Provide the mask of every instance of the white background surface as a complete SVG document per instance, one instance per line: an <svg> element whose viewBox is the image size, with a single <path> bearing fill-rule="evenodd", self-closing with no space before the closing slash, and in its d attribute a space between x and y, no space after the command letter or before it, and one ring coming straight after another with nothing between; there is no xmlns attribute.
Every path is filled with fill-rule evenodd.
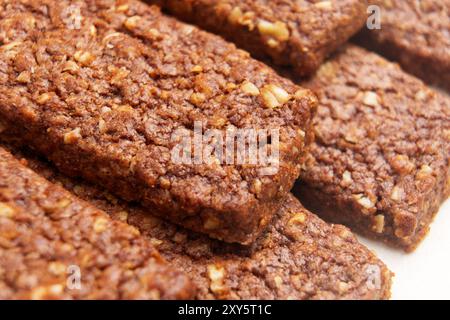
<svg viewBox="0 0 450 320"><path fill-rule="evenodd" d="M411 253L404 253L400 250L390 248L382 244L360 237L361 242L374 251L380 259L384 261L391 271L395 273L392 290L392 299L450 299L450 200L446 200L448 201L442 206L433 223L430 231L428 235L415 251Z"/></svg>

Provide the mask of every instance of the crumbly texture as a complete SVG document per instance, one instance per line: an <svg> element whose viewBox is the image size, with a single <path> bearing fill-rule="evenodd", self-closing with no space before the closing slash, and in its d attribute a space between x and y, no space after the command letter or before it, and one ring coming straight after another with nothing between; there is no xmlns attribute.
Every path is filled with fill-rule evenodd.
<svg viewBox="0 0 450 320"><path fill-rule="evenodd" d="M192 285L186 276L167 264L152 245L141 237L137 229L121 222L113 220L104 212L81 200L62 188L54 185L23 165L4 149L0 147L0 299L185 299L193 297ZM76 278L79 274L79 288Z"/></svg>
<svg viewBox="0 0 450 320"><path fill-rule="evenodd" d="M391 59L399 62L404 69L430 83L450 91L450 0L423 0L419 1L411 0L396 1L388 0L372 0L368 1L381 7L381 30L365 30L358 36L357 41L369 49L377 51Z"/></svg>
<svg viewBox="0 0 450 320"><path fill-rule="evenodd" d="M295 85L220 38L162 15L157 7L134 1L91 0L87 1L22 0L2 3L0 9L0 114L6 125L27 143L46 156L68 175L79 176L103 186L128 201L136 201L153 208L158 215L186 227L229 242L250 243L263 231L281 204L279 200L288 193L299 173L306 146L311 139L311 119L317 100L312 93ZM279 155L272 164L277 169L270 173L264 164L239 163L237 159L228 164L207 151L211 143L205 139L195 141L205 156L201 163L177 162L172 156L187 137L192 139L196 122L202 123L204 131L211 129L223 136L231 135L239 129L257 129L269 135L271 130L279 131ZM267 144L261 143L257 151L274 150L269 136ZM180 149L185 153L194 150L189 145Z"/></svg>
<svg viewBox="0 0 450 320"><path fill-rule="evenodd" d="M183 20L193 23L218 34L246 49L254 56L282 66L291 66L297 75L305 76L314 72L328 55L334 51L361 28L366 20L366 0L299 0L295 1L273 0L147 0L147 2L159 4L170 13Z"/></svg>
<svg viewBox="0 0 450 320"><path fill-rule="evenodd" d="M141 234L157 247L160 253L174 266L182 268L191 278L198 290L196 299L389 299L392 274L376 256L357 241L353 234L344 226L327 224L304 208L295 197L289 195L277 215L275 221L264 234L251 246L246 247L236 244L227 244L187 230L155 217L149 210L123 202L102 189L82 181L69 178L57 172L53 167L30 154L13 147L15 155L28 163L29 167L56 184L60 184L70 191L93 205L106 211L115 219L126 222L139 228Z"/></svg>
<svg viewBox="0 0 450 320"><path fill-rule="evenodd" d="M317 92L320 102L318 113L314 121L316 141L311 148L311 154L296 190L303 204L326 219L347 225L364 234L403 248L408 251L413 250L426 234L433 217L442 203L450 195L450 98L430 89L420 81L404 72L395 64L389 62L375 54L355 46L347 46L320 68L316 76L306 85Z"/></svg>

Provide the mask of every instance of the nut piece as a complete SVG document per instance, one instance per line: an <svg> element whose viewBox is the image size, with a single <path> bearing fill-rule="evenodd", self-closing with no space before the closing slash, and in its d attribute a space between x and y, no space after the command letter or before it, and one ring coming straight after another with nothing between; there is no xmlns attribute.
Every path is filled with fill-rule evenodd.
<svg viewBox="0 0 450 320"><path fill-rule="evenodd" d="M119 12L125 12L129 9L129 5L128 4L124 4L122 5L118 5L120 6L116 7L116 11Z"/></svg>
<svg viewBox="0 0 450 320"><path fill-rule="evenodd" d="M369 106L376 107L380 106L379 105L378 95L375 92L369 91L365 93L363 99L363 103Z"/></svg>
<svg viewBox="0 0 450 320"><path fill-rule="evenodd" d="M50 297L54 297L61 294L64 290L64 286L61 284L52 284L54 285L35 287L37 288L33 289L30 295L31 300L40 300L47 299Z"/></svg>
<svg viewBox="0 0 450 320"><path fill-rule="evenodd" d="M18 82L23 83L29 83L31 80L31 73L28 71L24 71L20 73L16 79Z"/></svg>
<svg viewBox="0 0 450 320"><path fill-rule="evenodd" d="M215 217L209 217L204 223L204 227L206 230L210 230L217 229L220 225L220 220L219 220Z"/></svg>
<svg viewBox="0 0 450 320"><path fill-rule="evenodd" d="M401 211L396 212L394 216L395 235L399 238L407 238L413 235L414 234L417 227L417 220L415 216L411 213L403 210L399 210Z"/></svg>
<svg viewBox="0 0 450 320"><path fill-rule="evenodd" d="M159 180L159 181L161 188L166 189L166 190L170 188L171 184L170 180L164 177L160 177Z"/></svg>
<svg viewBox="0 0 450 320"><path fill-rule="evenodd" d="M344 186L348 186L352 184L353 182L352 176L350 172L346 170L346 172L345 170L342 176L342 185Z"/></svg>
<svg viewBox="0 0 450 320"><path fill-rule="evenodd" d="M80 128L75 128L75 129L69 132L64 135L64 143L67 144L72 144L77 142L78 140L82 138L81 133L80 134L81 130Z"/></svg>
<svg viewBox="0 0 450 320"><path fill-rule="evenodd" d="M281 287L283 283L283 279L279 276L278 275L274 277L275 286L278 288L280 288Z"/></svg>
<svg viewBox="0 0 450 320"><path fill-rule="evenodd" d="M228 17L228 19L232 24L245 26L251 31L253 31L255 27L253 20L255 16L255 13L251 12L249 12L243 13L241 9L239 7L235 7L230 13Z"/></svg>
<svg viewBox="0 0 450 320"><path fill-rule="evenodd" d="M393 187L390 198L395 201L400 201L402 199L404 192L403 188L401 188L401 187L397 185Z"/></svg>
<svg viewBox="0 0 450 320"><path fill-rule="evenodd" d="M97 34L97 28L93 25L92 24L89 28L89 32L92 37L95 37Z"/></svg>
<svg viewBox="0 0 450 320"><path fill-rule="evenodd" d="M241 86L242 91L247 94L254 96L256 96L260 94L260 90L252 83L248 81L244 81L244 82Z"/></svg>
<svg viewBox="0 0 450 320"><path fill-rule="evenodd" d="M190 97L189 101L194 105L198 107L206 100L206 96L202 93L193 93Z"/></svg>
<svg viewBox="0 0 450 320"><path fill-rule="evenodd" d="M121 211L116 214L118 220L122 221L123 222L127 222L128 218L128 214L129 215L127 211Z"/></svg>
<svg viewBox="0 0 450 320"><path fill-rule="evenodd" d="M414 163L412 163L407 155L396 155L395 157L391 158L390 163L390 164L395 171L402 175L404 175L410 173L415 167Z"/></svg>
<svg viewBox="0 0 450 320"><path fill-rule="evenodd" d="M195 73L199 73L203 72L203 70L202 66L198 65L195 66L190 70Z"/></svg>
<svg viewBox="0 0 450 320"><path fill-rule="evenodd" d="M56 261L49 263L48 270L49 272L55 275L61 275L65 274L66 270L66 266L64 263Z"/></svg>
<svg viewBox="0 0 450 320"><path fill-rule="evenodd" d="M262 35L270 37L273 40L275 40L279 42L283 42L288 40L290 35L290 33L286 23L279 21L278 21L274 23L264 20L260 20L257 27L259 31Z"/></svg>
<svg viewBox="0 0 450 320"><path fill-rule="evenodd" d="M105 36L102 40L102 44L108 47L108 48L112 48L114 46L111 44L109 44L109 41L114 38L123 36L123 33L118 32L114 32Z"/></svg>
<svg viewBox="0 0 450 320"><path fill-rule="evenodd" d="M261 95L263 99L266 106L273 109L278 107L290 100L291 96L283 89L277 86L273 85L265 85L261 90Z"/></svg>
<svg viewBox="0 0 450 320"><path fill-rule="evenodd" d="M39 104L43 104L49 101L52 97L50 93L45 93L41 94L37 99L36 102Z"/></svg>
<svg viewBox="0 0 450 320"><path fill-rule="evenodd" d="M273 109L279 107L280 105L280 104L274 95L268 90L263 88L263 89L261 92L262 97L266 106Z"/></svg>
<svg viewBox="0 0 450 320"><path fill-rule="evenodd" d="M423 180L427 178L432 176L433 170L429 165L422 165L419 171L417 172L416 177L419 180Z"/></svg>
<svg viewBox="0 0 450 320"><path fill-rule="evenodd" d="M268 85L267 87L281 104L283 104L287 102L291 99L291 97L283 88L273 85Z"/></svg>
<svg viewBox="0 0 450 320"><path fill-rule="evenodd" d="M375 205L375 203L368 197L364 196L364 194L356 194L358 195L354 195L355 200L362 206L364 214L365 213L369 213L376 210Z"/></svg>
<svg viewBox="0 0 450 320"><path fill-rule="evenodd" d="M150 241L151 244L156 247L161 246L159 245L163 244L163 241L159 239L155 238L151 238Z"/></svg>
<svg viewBox="0 0 450 320"><path fill-rule="evenodd" d="M242 10L238 7L234 7L228 17L228 20L233 24L238 24L243 15L243 14Z"/></svg>
<svg viewBox="0 0 450 320"><path fill-rule="evenodd" d="M13 207L12 209L9 205L5 204L7 203L0 202L0 217L10 218L13 217L14 213Z"/></svg>
<svg viewBox="0 0 450 320"><path fill-rule="evenodd" d="M229 93L230 92L237 88L237 85L234 83L230 82L226 84L226 89Z"/></svg>
<svg viewBox="0 0 450 320"><path fill-rule="evenodd" d="M72 73L78 71L80 68L76 62L69 60L64 65L62 71L65 72L67 71Z"/></svg>
<svg viewBox="0 0 450 320"><path fill-rule="evenodd" d="M96 233L100 233L105 231L107 229L108 223L108 219L107 219L103 217L99 217L94 221L93 228Z"/></svg>
<svg viewBox="0 0 450 320"><path fill-rule="evenodd" d="M349 291L350 286L347 282L339 281L338 285L338 289L340 294L344 294Z"/></svg>
<svg viewBox="0 0 450 320"><path fill-rule="evenodd" d="M217 293L223 291L224 288L223 283L225 272L224 268L217 265L211 264L207 266L207 268L208 276L211 282L210 284L210 288L212 292Z"/></svg>
<svg viewBox="0 0 450 320"><path fill-rule="evenodd" d="M85 66L89 66L95 59L95 56L89 52L88 51L84 51L80 50L76 52L75 52L74 56L73 56L75 60Z"/></svg>
<svg viewBox="0 0 450 320"><path fill-rule="evenodd" d="M419 90L415 95L415 100L422 101L424 101L427 97L427 92L423 90Z"/></svg>
<svg viewBox="0 0 450 320"><path fill-rule="evenodd" d="M124 23L124 25L127 29L131 30L135 29L138 25L141 18L140 16L134 16L127 18Z"/></svg>
<svg viewBox="0 0 450 320"><path fill-rule="evenodd" d="M294 97L298 99L306 98L310 98L311 96L311 92L309 90L302 88L301 88L294 93Z"/></svg>
<svg viewBox="0 0 450 320"><path fill-rule="evenodd" d="M257 193L257 195L261 193L262 189L262 183L260 179L255 179L252 184L253 189L255 193L256 195Z"/></svg>
<svg viewBox="0 0 450 320"><path fill-rule="evenodd" d="M323 1L313 4L318 8L326 10L330 10L334 7L333 6L331 1Z"/></svg>
<svg viewBox="0 0 450 320"><path fill-rule="evenodd" d="M378 233L382 233L384 229L385 222L385 218L384 215L379 214L381 215L376 215L373 220L373 223L372 228L374 232Z"/></svg>
<svg viewBox="0 0 450 320"><path fill-rule="evenodd" d="M297 224L299 225L304 224L306 220L306 216L304 212L298 212L290 219L288 224L291 225Z"/></svg>

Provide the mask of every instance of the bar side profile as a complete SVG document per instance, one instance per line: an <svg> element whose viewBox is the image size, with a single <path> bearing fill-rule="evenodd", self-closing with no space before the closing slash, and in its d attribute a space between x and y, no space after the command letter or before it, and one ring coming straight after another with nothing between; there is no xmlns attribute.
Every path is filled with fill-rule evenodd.
<svg viewBox="0 0 450 320"><path fill-rule="evenodd" d="M250 243L263 231L279 207L279 200L287 194L298 175L305 156L305 148L311 139L311 119L317 103L316 97L308 90L299 87L219 38L162 15L157 7L134 1L31 1L14 1L2 7L0 27L0 116L24 141L49 159L68 175L81 176L108 189L126 200L139 202L154 209L162 217L189 228L229 242ZM254 147L258 155L271 150L269 162L238 160L231 152L231 161L219 158L210 148L215 138L229 136L247 131L262 132L266 139ZM218 150L226 149L226 144L219 145Z"/></svg>
<svg viewBox="0 0 450 320"><path fill-rule="evenodd" d="M316 216L308 211L291 194L285 200L273 223L263 235L251 246L224 243L193 232L157 218L150 209L129 204L115 197L108 192L84 181L67 177L56 171L54 167L39 159L34 155L13 147L14 154L36 172L111 215L112 218L137 226L145 238L156 246L161 254L175 267L180 267L191 276L193 282L198 289L196 299L385 299L389 298L392 274L380 260L369 250L359 243L349 230L343 226L326 224Z"/></svg>
<svg viewBox="0 0 450 320"><path fill-rule="evenodd" d="M193 289L187 277L166 264L155 248L141 237L137 229L121 222L112 220L107 214L72 195L62 188L52 184L24 166L4 149L0 147L0 270L0 299L186 299L193 296Z"/></svg>
<svg viewBox="0 0 450 320"><path fill-rule="evenodd" d="M367 4L365 0L314 1L304 0L299 1L261 0L227 0L223 1L211 0L148 0L147 2L158 4L176 17L221 35L245 49L258 58L269 60L276 65L292 67L298 76L308 76L318 68L325 58L345 42L362 27L367 18L366 9Z"/></svg>
<svg viewBox="0 0 450 320"><path fill-rule="evenodd" d="M318 94L320 105L317 116L314 121L316 141L311 148L311 154L294 192L305 206L328 221L344 224L363 234L402 248L411 252L426 235L433 217L450 193L450 98L430 89L419 80L403 72L398 65L389 62L377 55L355 46L347 46L320 68L316 76L306 85Z"/></svg>

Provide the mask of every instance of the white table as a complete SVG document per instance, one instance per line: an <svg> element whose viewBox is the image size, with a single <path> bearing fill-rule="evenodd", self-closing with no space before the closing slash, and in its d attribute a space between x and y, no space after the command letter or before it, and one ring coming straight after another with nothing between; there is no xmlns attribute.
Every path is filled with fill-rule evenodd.
<svg viewBox="0 0 450 320"><path fill-rule="evenodd" d="M396 275L393 280L392 299L450 299L450 200L448 200L440 210L431 226L431 230L425 239L413 253L406 254L399 250L393 249L374 241L359 237L360 241L366 245L378 255Z"/></svg>

